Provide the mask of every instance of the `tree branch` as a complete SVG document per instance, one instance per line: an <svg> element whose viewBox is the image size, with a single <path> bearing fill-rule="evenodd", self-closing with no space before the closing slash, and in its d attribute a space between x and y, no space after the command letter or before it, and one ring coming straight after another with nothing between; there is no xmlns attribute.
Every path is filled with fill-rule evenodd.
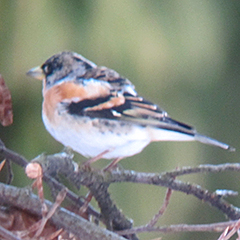
<svg viewBox="0 0 240 240"><path fill-rule="evenodd" d="M224 231L227 227L231 227L230 228L234 227L237 222L237 220L233 221L223 222L216 223L206 224L197 224L193 225L189 224L180 224L167 226L155 227L147 227L149 226L142 227L138 227L127 230L121 231L117 231L117 233L121 235L134 233L153 232L170 233L189 232L220 232Z"/></svg>
<svg viewBox="0 0 240 240"><path fill-rule="evenodd" d="M97 201L101 210L101 215L89 206L88 213L100 218L106 225L108 229L116 231L122 230L121 233L131 234L140 231L139 228L131 230L132 226L132 222L126 218L116 206L110 197L108 190L109 185L116 182L126 182L141 183L166 187L173 190L183 192L189 195L190 194L217 208L233 220L240 218L240 212L239 208L235 207L224 200L222 196L216 193L212 193L198 185L183 182L175 179L178 176L196 173L216 173L226 171L240 171L240 164L202 165L195 167L185 167L173 171L161 173L144 173L126 170L113 170L110 172L106 172L99 170L93 170L79 167L73 160L73 154L66 152L47 156L41 155L33 160L41 164L44 174L44 180L59 190L64 186L50 176L55 175L59 173L63 174L69 181L79 188L82 185L87 186ZM207 229L212 227L215 225L191 225L187 225L175 225L167 227L155 228L146 227L147 231L186 231L196 231L193 229ZM3 146L0 146L0 155L1 155L13 161L19 165L25 167L27 162L23 157L7 149ZM68 198L72 199L80 205L82 205L84 201L80 201L78 196L68 193ZM136 235L127 236L132 239L137 239ZM228 223L223 223L217 226L224 226L225 228Z"/></svg>
<svg viewBox="0 0 240 240"><path fill-rule="evenodd" d="M50 221L56 226L74 234L82 240L86 240L93 239L92 236L97 240L124 240L124 238L119 236L116 234L107 230L105 230L88 221L77 215L63 208L59 208L52 217ZM37 196L32 193L26 188L19 188L7 185L0 183L0 203L3 204L11 205L24 210L32 214L36 215L41 216L41 204ZM45 202L49 210L53 204L49 201L45 200Z"/></svg>
<svg viewBox="0 0 240 240"><path fill-rule="evenodd" d="M130 182L148 184L167 187L176 191L180 191L194 196L201 200L208 203L212 206L217 208L225 214L231 219L234 220L240 218L240 209L232 205L225 201L222 197L215 193L212 193L198 185L194 184L186 183L178 180L174 180L171 175L171 173L169 177L166 173L162 174L144 173L139 173L132 171L124 170L126 171L115 171L111 172L111 179L108 181L121 182ZM236 171L236 168L232 168L232 170ZM217 167L218 171L220 169ZM223 166L225 165L220 165Z"/></svg>

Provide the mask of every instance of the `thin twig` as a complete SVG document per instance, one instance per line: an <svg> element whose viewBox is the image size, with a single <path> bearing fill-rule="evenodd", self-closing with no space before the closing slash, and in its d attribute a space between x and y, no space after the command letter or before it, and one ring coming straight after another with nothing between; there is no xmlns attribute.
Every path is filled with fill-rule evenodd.
<svg viewBox="0 0 240 240"><path fill-rule="evenodd" d="M12 240L22 240L17 236L15 235L11 232L1 226L0 227L0 236L4 237L5 239Z"/></svg>
<svg viewBox="0 0 240 240"><path fill-rule="evenodd" d="M0 138L0 155L10 160L16 164L20 166L25 168L29 162L22 156L12 151L5 147L3 143ZM45 173L43 179L47 182L51 183L56 189L60 191L62 189L66 187L64 185L60 183L49 175ZM67 198L68 198L76 204L80 208L84 203L84 201L79 198L76 194L71 191L68 191L67 194ZM90 204L88 207L88 213L96 217L96 218L100 218L100 213L95 210Z"/></svg>
<svg viewBox="0 0 240 240"><path fill-rule="evenodd" d="M218 240L227 240L231 238L229 237L231 237L236 233L237 233L240 227L240 220L238 220L233 226L229 227L227 227L223 233L219 238ZM230 232L229 230L230 228Z"/></svg>
<svg viewBox="0 0 240 240"><path fill-rule="evenodd" d="M166 210L168 205L169 205L171 194L172 196L172 189L169 189L168 187L166 194L164 201L164 202L158 213L154 215L154 216L150 221L145 227L154 227L154 226L162 215L163 215Z"/></svg>
<svg viewBox="0 0 240 240"><path fill-rule="evenodd" d="M203 201L208 203L214 207L218 208L221 211L228 216L229 219L235 220L240 218L240 209L232 205L225 201L222 197L215 193L212 193L198 185L195 184L185 183L181 181L172 179L172 176L167 176L166 174L144 173L137 172L128 170L122 171L112 171L111 174L108 178L108 182L130 182L147 184L159 186L163 186L171 189L177 191L183 192L189 195L192 195Z"/></svg>
<svg viewBox="0 0 240 240"><path fill-rule="evenodd" d="M163 173L162 174L162 175L166 174L166 176L175 177L184 175L188 174L201 173L215 173L229 171L240 171L240 163L234 163L232 164L228 163L224 163L226 164L212 165L210 164L200 165L197 167L185 167L179 168L175 170Z"/></svg>
<svg viewBox="0 0 240 240"><path fill-rule="evenodd" d="M144 227L138 227L127 230L121 231L117 231L117 233L121 235L134 233L153 232L171 233L188 232L220 232L224 231L227 227L233 227L236 223L238 221L231 221L227 222L223 222L207 224L199 224L195 225L181 224L167 226L155 227L149 228L151 227L142 228Z"/></svg>

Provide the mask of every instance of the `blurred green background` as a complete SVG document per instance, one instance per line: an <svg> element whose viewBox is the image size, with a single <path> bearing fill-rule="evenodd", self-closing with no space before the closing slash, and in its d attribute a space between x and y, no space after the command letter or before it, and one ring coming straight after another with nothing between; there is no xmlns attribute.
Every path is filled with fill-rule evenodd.
<svg viewBox="0 0 240 240"><path fill-rule="evenodd" d="M240 126L239 122L240 82L240 2L232 0L228 1L216 0L191 1L187 0L155 1L141 0L137 1L117 0L74 0L70 1L56 0L23 0L19 1L0 0L0 71L12 93L14 116L14 124L8 127L0 127L0 137L8 147L30 159L43 152L50 154L61 151L62 146L53 139L44 128L41 119L41 83L24 75L30 68L40 65L50 56L62 50L71 50L79 53L94 62L114 69L134 83L139 94L160 105L174 118L197 127L198 131L234 146L238 150L233 153L199 143L153 143L140 154L121 161L123 168L139 171L154 172L165 171L184 166L195 166L201 164L214 164L239 162L239 140ZM116 202L130 218L134 219L135 226L146 223L157 211L162 203L166 189L134 184L115 184L110 187L112 195ZM191 196L175 192L172 197L168 210L160 220L159 225L186 223L207 223L225 220L223 214ZM213 191L217 189L231 189L239 192L239 173L225 173L220 174L185 176L182 180L197 183ZM219 234L207 233L192 233L165 235L157 233L140 234L140 239L149 239L161 236L165 239L216 239ZM25 186L31 182L26 178L22 169L15 166L14 185ZM101 167L107 164L107 160L101 160L93 166ZM230 198L230 202L239 206L239 198ZM76 154L76 161L86 161L83 157Z"/></svg>

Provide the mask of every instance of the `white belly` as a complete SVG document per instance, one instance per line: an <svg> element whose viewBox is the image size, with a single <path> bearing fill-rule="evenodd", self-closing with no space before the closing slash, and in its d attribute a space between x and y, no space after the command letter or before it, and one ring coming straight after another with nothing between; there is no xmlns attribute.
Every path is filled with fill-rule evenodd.
<svg viewBox="0 0 240 240"><path fill-rule="evenodd" d="M64 145L69 147L86 157L94 157L108 149L110 151L102 157L104 158L109 159L114 159L120 157L127 157L139 153L143 148L149 144L151 140L147 131L143 127L128 123L120 123L114 120L96 119L91 120L87 117L81 117L68 115L62 114L64 115L58 115L57 120L55 117L55 124L49 122L47 118L43 115L43 121L46 128L53 137Z"/></svg>

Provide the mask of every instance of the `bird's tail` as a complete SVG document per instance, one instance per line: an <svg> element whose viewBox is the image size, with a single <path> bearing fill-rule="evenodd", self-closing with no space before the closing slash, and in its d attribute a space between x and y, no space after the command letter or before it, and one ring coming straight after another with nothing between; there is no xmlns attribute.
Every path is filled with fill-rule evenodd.
<svg viewBox="0 0 240 240"><path fill-rule="evenodd" d="M231 151L235 151L235 148L232 147L227 144L206 136L198 133L193 127L172 119L170 117L166 117L160 121L156 122L156 127L152 128L150 128L152 141L197 141L202 143L219 147L223 149Z"/></svg>
<svg viewBox="0 0 240 240"><path fill-rule="evenodd" d="M197 132L194 136L194 138L195 140L205 144L216 146L230 151L235 151L235 148L230 146L227 144L223 143L219 141L206 136L202 135L198 133Z"/></svg>

